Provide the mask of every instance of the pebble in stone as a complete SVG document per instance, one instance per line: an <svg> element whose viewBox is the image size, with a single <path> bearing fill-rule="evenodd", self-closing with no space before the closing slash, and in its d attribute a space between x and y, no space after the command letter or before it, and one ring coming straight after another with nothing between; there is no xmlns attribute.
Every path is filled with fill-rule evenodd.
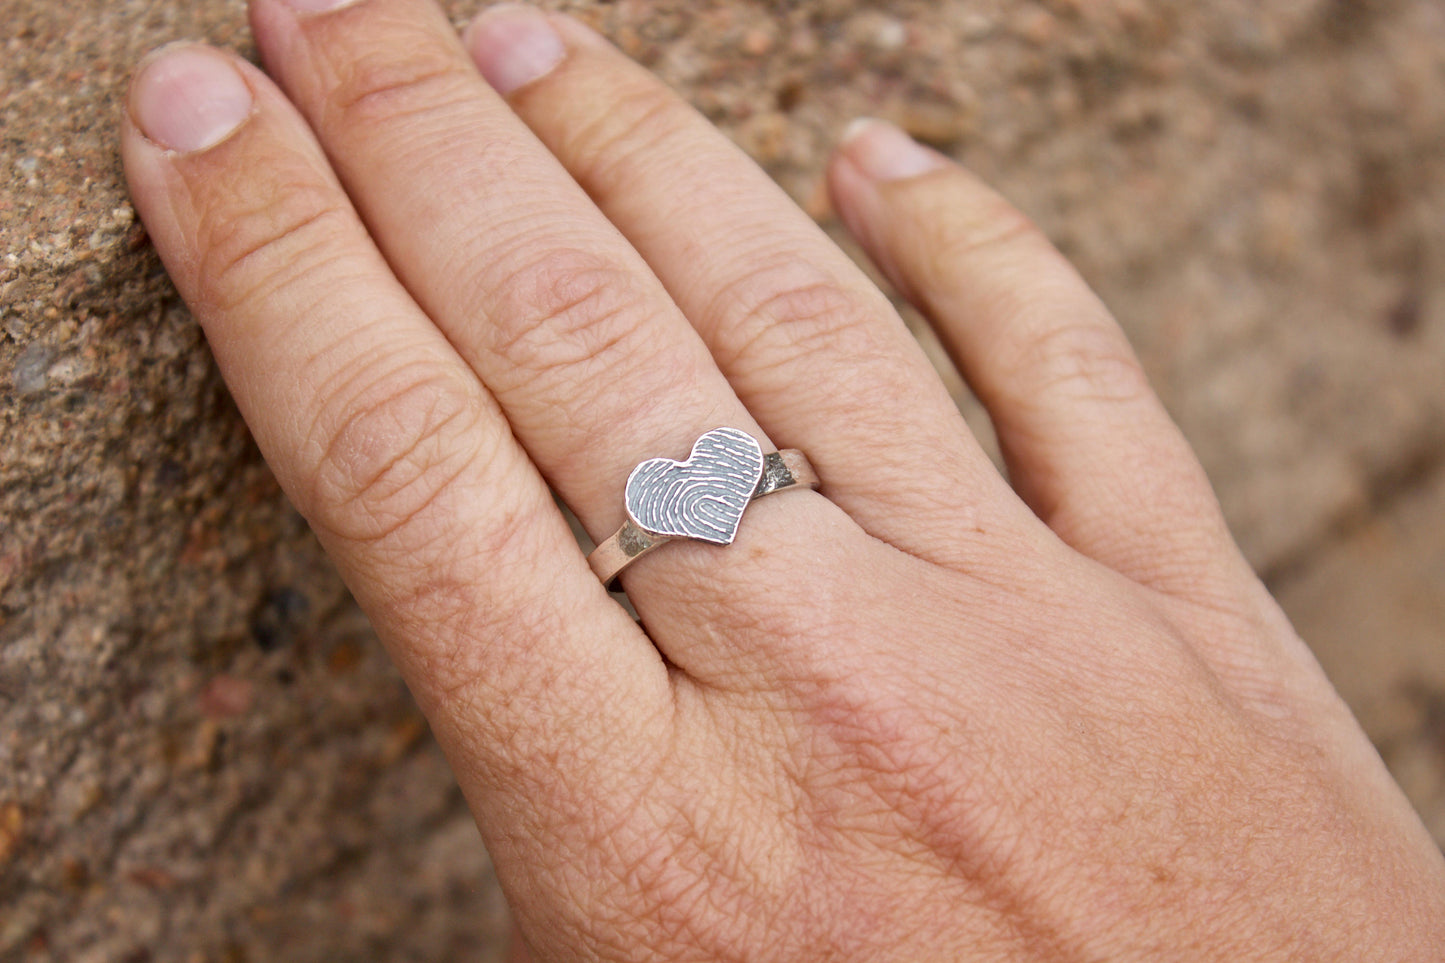
<svg viewBox="0 0 1445 963"><path fill-rule="evenodd" d="M291 642L309 610L309 602L305 595L290 587L281 587L267 594L253 614L250 628L254 641L264 651L272 651Z"/></svg>
<svg viewBox="0 0 1445 963"><path fill-rule="evenodd" d="M45 389L48 379L48 371L54 355L54 350L46 345L32 344L22 351L15 364L12 376L12 383L16 392L22 396L35 394Z"/></svg>

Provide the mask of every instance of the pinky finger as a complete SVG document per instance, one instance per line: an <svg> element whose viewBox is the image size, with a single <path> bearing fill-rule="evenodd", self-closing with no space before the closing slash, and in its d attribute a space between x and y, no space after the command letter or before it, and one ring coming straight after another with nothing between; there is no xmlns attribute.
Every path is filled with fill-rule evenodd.
<svg viewBox="0 0 1445 963"><path fill-rule="evenodd" d="M1247 571L1226 528L1214 494L1194 454L1150 387L1124 334L1107 309L1040 231L1000 196L942 156L917 145L898 129L880 122L864 122L851 132L830 169L830 186L841 217L894 284L927 316L995 423L1015 488L1041 518L1070 546L1141 583L1178 596L1194 596L1219 577L1230 584Z"/></svg>

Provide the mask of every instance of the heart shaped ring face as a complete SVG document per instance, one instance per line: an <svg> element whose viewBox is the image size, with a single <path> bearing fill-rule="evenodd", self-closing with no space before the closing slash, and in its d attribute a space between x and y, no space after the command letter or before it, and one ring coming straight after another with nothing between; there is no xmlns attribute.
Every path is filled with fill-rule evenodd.
<svg viewBox="0 0 1445 963"><path fill-rule="evenodd" d="M757 439L735 428L717 428L702 435L693 447L690 457L682 462L661 458L644 461L631 473L624 492L627 512L636 526L653 535L694 539L718 545L732 544L746 506L752 498L763 475L764 457Z"/></svg>

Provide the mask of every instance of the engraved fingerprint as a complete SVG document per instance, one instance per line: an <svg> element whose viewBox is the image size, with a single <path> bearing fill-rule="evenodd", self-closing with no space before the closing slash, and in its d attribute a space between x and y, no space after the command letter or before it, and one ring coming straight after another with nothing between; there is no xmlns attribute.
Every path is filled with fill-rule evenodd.
<svg viewBox="0 0 1445 963"><path fill-rule="evenodd" d="M764 459L758 442L745 432L723 427L709 432L700 437L687 460L655 459L642 463L632 473L626 487L626 506L633 520L644 530L661 535L693 538L724 546L733 542L743 513L763 473Z"/></svg>

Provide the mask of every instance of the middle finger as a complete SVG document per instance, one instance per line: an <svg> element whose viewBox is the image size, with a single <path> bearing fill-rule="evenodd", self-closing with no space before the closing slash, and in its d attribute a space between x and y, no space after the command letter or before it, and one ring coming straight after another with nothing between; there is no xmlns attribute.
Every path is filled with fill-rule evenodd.
<svg viewBox="0 0 1445 963"><path fill-rule="evenodd" d="M977 555L979 539L958 534L1010 523L1023 532L1032 522L978 445L919 345L877 287L761 169L711 123L653 75L576 20L509 2L485 10L467 31L467 45L483 72L651 266L701 336L747 408L780 443L804 449L829 483L829 496L869 533L913 555L944 564L966 564ZM530 54L546 43L566 43L568 56L554 66L538 63Z"/></svg>
<svg viewBox="0 0 1445 963"><path fill-rule="evenodd" d="M267 67L307 118L397 275L495 395L530 456L596 539L610 534L624 519L622 492L628 472L645 457L683 454L699 433L721 425L739 428L769 444L689 324L639 255L474 69L451 25L431 0L369 0L332 10L301 12L279 0L252 0L252 25ZM647 583L627 586L671 598L680 593L656 579L687 578L685 554L670 549L668 566L647 566ZM794 493L791 516L828 511L822 500ZM310 7L320 0L291 0Z"/></svg>

